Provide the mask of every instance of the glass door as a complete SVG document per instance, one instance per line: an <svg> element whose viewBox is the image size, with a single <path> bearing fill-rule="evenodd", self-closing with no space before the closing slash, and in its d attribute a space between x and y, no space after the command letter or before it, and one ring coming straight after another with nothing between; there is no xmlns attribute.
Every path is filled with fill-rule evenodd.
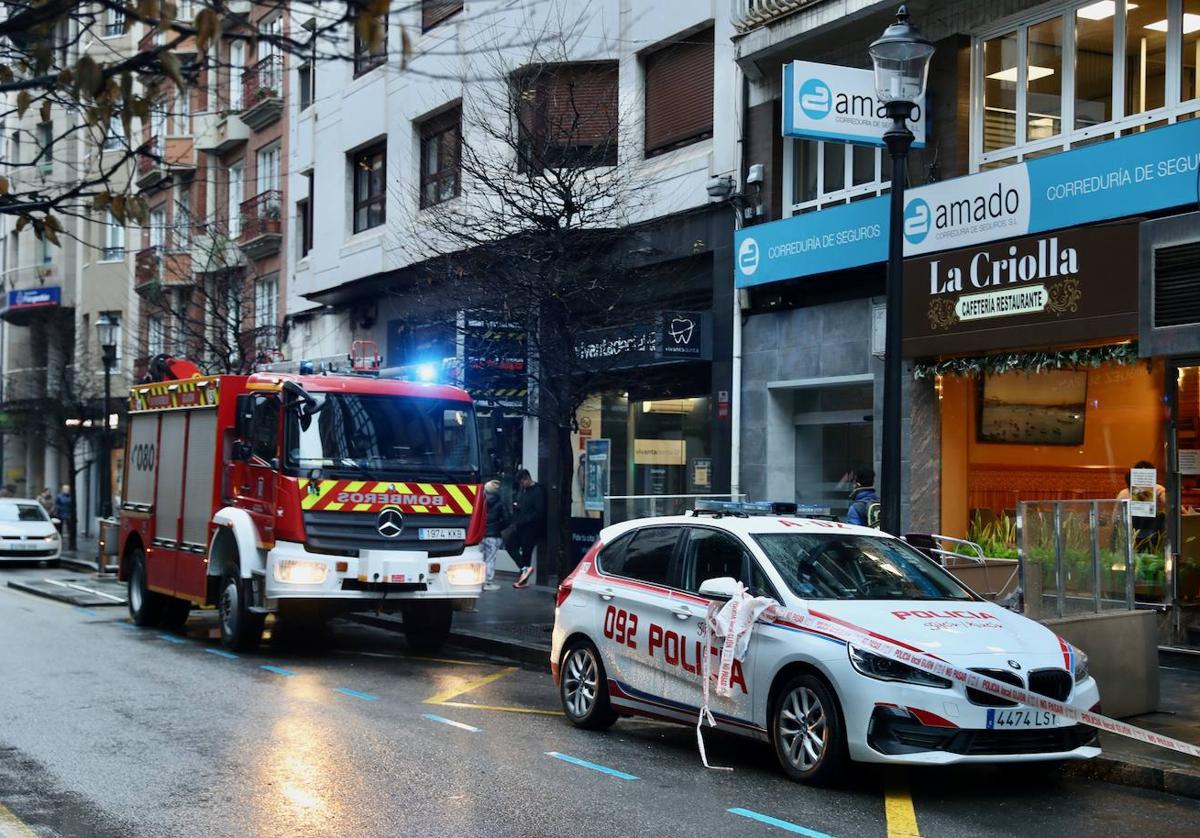
<svg viewBox="0 0 1200 838"><path fill-rule="evenodd" d="M850 494L855 485L854 474L859 468L872 468L874 459L873 417L873 384L863 384L796 391L795 398L795 454L794 461L795 501L800 504L827 507L832 515L844 520L850 504Z"/></svg>

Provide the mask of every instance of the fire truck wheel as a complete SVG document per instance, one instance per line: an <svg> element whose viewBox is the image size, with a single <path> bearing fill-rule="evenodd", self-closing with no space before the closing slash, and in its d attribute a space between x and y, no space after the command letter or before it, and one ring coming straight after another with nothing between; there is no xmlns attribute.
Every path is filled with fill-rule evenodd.
<svg viewBox="0 0 1200 838"><path fill-rule="evenodd" d="M164 603L162 622L165 628L172 631L182 631L191 613L192 605L190 601L172 598Z"/></svg>
<svg viewBox="0 0 1200 838"><path fill-rule="evenodd" d="M134 548L130 554L130 571L128 579L128 605L131 618L134 624L142 627L154 625L162 614L163 600L160 594L148 590L144 551L140 548Z"/></svg>
<svg viewBox="0 0 1200 838"><path fill-rule="evenodd" d="M264 615L252 613L249 609L248 585L236 572L227 570L222 577L218 607L222 644L233 651L243 651L255 648L261 640L264 623Z"/></svg>
<svg viewBox="0 0 1200 838"><path fill-rule="evenodd" d="M452 617L452 608L450 602L441 600L411 602L402 608L403 624L405 634L410 650L421 653L437 652L442 646L449 634Z"/></svg>

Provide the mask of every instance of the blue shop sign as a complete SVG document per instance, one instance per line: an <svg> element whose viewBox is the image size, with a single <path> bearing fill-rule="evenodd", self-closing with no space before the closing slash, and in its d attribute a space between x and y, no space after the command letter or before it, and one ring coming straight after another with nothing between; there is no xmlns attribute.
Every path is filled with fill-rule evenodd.
<svg viewBox="0 0 1200 838"><path fill-rule="evenodd" d="M55 286L10 290L7 297L7 306L8 310L24 308L56 306L61 304L61 288Z"/></svg>
<svg viewBox="0 0 1200 838"><path fill-rule="evenodd" d="M904 254L909 257L1162 210L1197 202L1200 165L1200 120L1190 120L1054 155L908 190L904 210ZM886 260L889 199L886 195L741 230L735 237L735 285L745 287L879 262Z"/></svg>

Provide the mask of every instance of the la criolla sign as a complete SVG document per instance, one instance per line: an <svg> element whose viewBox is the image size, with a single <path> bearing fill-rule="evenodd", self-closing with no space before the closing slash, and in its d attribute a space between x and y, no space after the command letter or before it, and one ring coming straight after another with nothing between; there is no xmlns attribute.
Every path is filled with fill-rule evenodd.
<svg viewBox="0 0 1200 838"><path fill-rule="evenodd" d="M884 103L876 97L873 71L802 61L795 61L783 67L784 113L783 136L883 145L882 135L892 124L884 112ZM914 135L914 147L923 147L925 143L924 97L917 102L913 118L908 123Z"/></svg>

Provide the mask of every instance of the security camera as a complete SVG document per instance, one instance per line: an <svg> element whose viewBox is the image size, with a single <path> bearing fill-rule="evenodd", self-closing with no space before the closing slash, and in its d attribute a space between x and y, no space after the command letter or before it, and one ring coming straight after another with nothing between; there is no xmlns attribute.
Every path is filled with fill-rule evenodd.
<svg viewBox="0 0 1200 838"><path fill-rule="evenodd" d="M763 183L764 179L764 165L760 163L750 165L746 178L746 183L750 185Z"/></svg>
<svg viewBox="0 0 1200 838"><path fill-rule="evenodd" d="M706 188L710 201L717 202L726 200L733 194L734 188L734 182L732 176L728 175L719 175L714 177L709 180Z"/></svg>

